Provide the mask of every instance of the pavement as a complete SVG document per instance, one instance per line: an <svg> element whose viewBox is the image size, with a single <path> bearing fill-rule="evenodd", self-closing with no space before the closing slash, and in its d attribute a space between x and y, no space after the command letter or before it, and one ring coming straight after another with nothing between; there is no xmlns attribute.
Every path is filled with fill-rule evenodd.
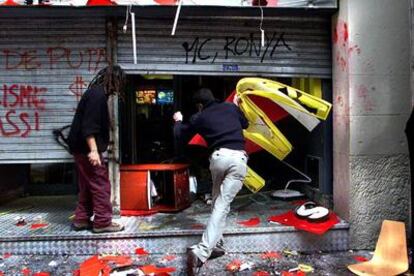
<svg viewBox="0 0 414 276"><path fill-rule="evenodd" d="M309 254L304 254L300 252L285 252L266 252L251 254L226 254L225 256L209 261L203 266L198 275L214 276L225 275L252 275L256 276L275 275L293 276L298 275L355 275L347 270L347 265L359 262L372 257L372 252L366 251L362 251L332 252L328 253L320 252ZM0 275L27 276L44 276L51 275L66 276L79 275L79 268L80 264L92 256L63 255L65 256L39 255L11 255L5 254L0 259ZM110 275L117 276L123 276L144 275L136 268L148 269L159 269L159 273L154 275L186 275L185 270L185 254L145 254L145 249L130 257L133 265L118 270L114 269ZM306 269L312 269L312 272L304 273L298 273L295 269L300 265ZM414 275L407 273L403 275ZM172 271L163 273L162 271Z"/></svg>

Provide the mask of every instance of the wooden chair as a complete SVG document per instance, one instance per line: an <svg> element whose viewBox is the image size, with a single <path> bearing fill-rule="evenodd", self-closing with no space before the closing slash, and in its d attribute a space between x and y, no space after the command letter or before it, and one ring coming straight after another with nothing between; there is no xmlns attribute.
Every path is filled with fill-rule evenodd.
<svg viewBox="0 0 414 276"><path fill-rule="evenodd" d="M368 275L377 276L388 276L400 274L408 270L408 260L406 239L405 224L401 222L386 220L384 220L382 225L380 234L376 246L373 258L366 262L351 265L347 266L349 270L358 275L370 276Z"/></svg>

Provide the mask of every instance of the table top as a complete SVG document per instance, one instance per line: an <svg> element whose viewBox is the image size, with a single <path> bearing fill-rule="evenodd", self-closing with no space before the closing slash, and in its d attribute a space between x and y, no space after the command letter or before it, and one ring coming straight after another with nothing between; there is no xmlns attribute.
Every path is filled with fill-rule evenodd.
<svg viewBox="0 0 414 276"><path fill-rule="evenodd" d="M174 164L141 164L121 165L120 167L120 171L139 171L148 170L157 171L174 170L187 169L189 166L189 164L176 163Z"/></svg>

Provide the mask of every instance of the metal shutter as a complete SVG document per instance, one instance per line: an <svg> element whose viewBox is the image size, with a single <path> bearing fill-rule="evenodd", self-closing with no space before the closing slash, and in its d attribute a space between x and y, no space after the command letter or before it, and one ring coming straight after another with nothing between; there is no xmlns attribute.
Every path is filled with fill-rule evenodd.
<svg viewBox="0 0 414 276"><path fill-rule="evenodd" d="M0 45L0 163L66 162L72 157L60 146L53 139L52 130L71 123L79 97L95 74L100 69L106 64L106 50L105 17L83 17L35 18L25 19L19 18L1 18Z"/></svg>
<svg viewBox="0 0 414 276"><path fill-rule="evenodd" d="M259 26L261 21L257 18L235 17L230 18L220 17L180 17L175 36L171 36L173 18L163 19L143 19L137 18L136 22L138 64L133 64L132 43L130 26L126 34L122 33L123 20L120 20L118 28L119 37L118 44L118 62L131 73L168 74L253 75L290 77L307 76L326 78L331 78L331 57L330 16L314 15L282 16L265 17L263 25L267 38L265 47L261 47Z"/></svg>

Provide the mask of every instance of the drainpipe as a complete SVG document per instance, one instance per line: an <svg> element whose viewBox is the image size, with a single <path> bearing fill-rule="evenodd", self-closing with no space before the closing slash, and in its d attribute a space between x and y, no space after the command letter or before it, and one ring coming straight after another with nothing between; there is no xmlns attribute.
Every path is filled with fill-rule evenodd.
<svg viewBox="0 0 414 276"><path fill-rule="evenodd" d="M108 101L111 125L110 134L110 146L108 152L108 157L109 159L108 164L109 178L111 185L111 200L114 216L120 216L120 174L119 165L120 161L119 144L119 119L118 96L112 96ZM111 64L117 64L117 22L115 18L108 18L106 24L106 32L107 44L106 46L108 62Z"/></svg>

